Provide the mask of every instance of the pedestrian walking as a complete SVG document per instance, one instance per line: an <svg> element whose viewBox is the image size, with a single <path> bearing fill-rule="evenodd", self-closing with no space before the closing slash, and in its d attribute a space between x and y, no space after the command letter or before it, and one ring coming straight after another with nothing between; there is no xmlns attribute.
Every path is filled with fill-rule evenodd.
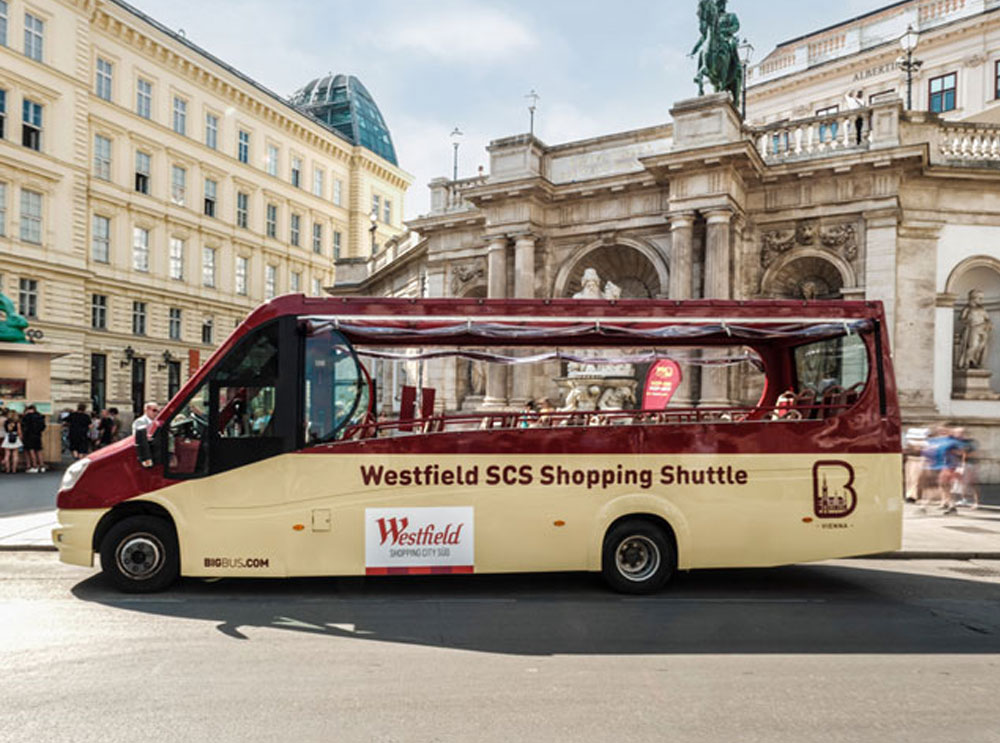
<svg viewBox="0 0 1000 743"><path fill-rule="evenodd" d="M964 445L962 441L954 436L951 429L939 426L928 441L924 452L926 467L931 476L926 479L929 486L925 492L934 492L940 499L942 508L945 514L955 513L957 510L952 499L952 487L958 475L957 470L960 464ZM926 499L921 502L922 509L927 507Z"/></svg>
<svg viewBox="0 0 1000 743"><path fill-rule="evenodd" d="M80 459L88 454L88 433L91 420L86 412L86 403L79 403L75 412L70 413L67 417L66 424L68 431L69 447L74 459Z"/></svg>
<svg viewBox="0 0 1000 743"><path fill-rule="evenodd" d="M15 411L9 411L7 418L3 425L3 440L0 448L3 452L3 472L8 473L15 473L18 468L19 453L22 446L22 433L20 421Z"/></svg>
<svg viewBox="0 0 1000 743"><path fill-rule="evenodd" d="M98 442L98 447L103 447L109 445L113 442L114 422L109 411L105 409L101 411L98 426L98 431L99 435Z"/></svg>
<svg viewBox="0 0 1000 743"><path fill-rule="evenodd" d="M117 441L123 438L121 428L122 428L118 410L115 406L108 409L113 422L112 441Z"/></svg>
<svg viewBox="0 0 1000 743"><path fill-rule="evenodd" d="M26 472L31 473L39 473L47 471L45 465L42 454L42 434L46 427L45 417L37 411L37 407L33 404L27 406L21 422L26 463Z"/></svg>

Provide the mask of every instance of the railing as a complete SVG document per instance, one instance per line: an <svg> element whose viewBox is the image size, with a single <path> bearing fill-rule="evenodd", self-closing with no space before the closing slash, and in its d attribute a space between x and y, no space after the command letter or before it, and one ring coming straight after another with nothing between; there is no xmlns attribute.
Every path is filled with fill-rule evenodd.
<svg viewBox="0 0 1000 743"><path fill-rule="evenodd" d="M858 108L846 111L804 119L767 125L753 130L753 135L761 155L766 161L771 162L795 158L821 156L836 152L862 150L868 147L870 140L870 122L871 108Z"/></svg>
<svg viewBox="0 0 1000 743"><path fill-rule="evenodd" d="M946 160L978 161L983 162L1000 160L1000 125L976 124L958 124L946 123L940 129L939 151Z"/></svg>
<svg viewBox="0 0 1000 743"><path fill-rule="evenodd" d="M431 214L439 214L473 209L474 207L465 200L464 194L470 189L484 184L488 178L484 175L456 180L437 179L431 183Z"/></svg>
<svg viewBox="0 0 1000 743"><path fill-rule="evenodd" d="M966 0L934 0L931 2L920 4L918 12L918 20L921 24L945 17L965 9Z"/></svg>

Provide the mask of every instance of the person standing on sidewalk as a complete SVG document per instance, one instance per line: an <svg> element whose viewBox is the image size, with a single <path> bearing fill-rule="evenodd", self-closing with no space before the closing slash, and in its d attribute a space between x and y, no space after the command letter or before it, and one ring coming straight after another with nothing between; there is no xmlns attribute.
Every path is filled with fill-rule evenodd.
<svg viewBox="0 0 1000 743"><path fill-rule="evenodd" d="M12 410L9 412L3 428L3 440L0 448L3 452L3 469L5 473L16 473L18 466L19 452L22 446L22 434L21 425L16 412Z"/></svg>
<svg viewBox="0 0 1000 743"><path fill-rule="evenodd" d="M80 459L88 454L88 433L91 421L86 412L86 403L79 403L76 411L69 414L66 424L68 429L69 447L74 459Z"/></svg>
<svg viewBox="0 0 1000 743"><path fill-rule="evenodd" d="M42 456L42 433L46 427L45 417L37 411L36 406L32 404L26 407L21 423L26 457L27 473L37 473L47 471Z"/></svg>
<svg viewBox="0 0 1000 743"><path fill-rule="evenodd" d="M98 440L98 447L102 448L109 445L113 442L114 422L108 409L101 410L98 426L99 439Z"/></svg>

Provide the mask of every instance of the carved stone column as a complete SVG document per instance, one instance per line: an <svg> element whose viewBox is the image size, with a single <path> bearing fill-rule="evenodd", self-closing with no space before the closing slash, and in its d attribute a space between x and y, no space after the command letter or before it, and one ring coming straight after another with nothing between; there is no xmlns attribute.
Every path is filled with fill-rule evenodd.
<svg viewBox="0 0 1000 743"><path fill-rule="evenodd" d="M691 210L670 214L671 241L669 287L669 298L682 300L692 298L694 240L694 225L696 213ZM682 369L682 379L671 400L673 405L683 407L692 405L692 382L698 367L688 366Z"/></svg>
<svg viewBox="0 0 1000 743"><path fill-rule="evenodd" d="M734 214L728 209L715 209L706 213L706 232L704 285L703 296L707 299L731 299L731 221ZM723 406L730 404L728 389L729 370L725 367L702 367L700 405L704 407ZM708 358L725 354L726 351L704 351L702 355Z"/></svg>
<svg viewBox="0 0 1000 743"><path fill-rule="evenodd" d="M507 298L507 239L504 235L493 238L489 244L487 256L488 273L487 280L487 298ZM486 394L484 401L484 407L507 407L507 368L496 364L487 364Z"/></svg>
<svg viewBox="0 0 1000 743"><path fill-rule="evenodd" d="M937 245L942 222L919 222L914 220L900 224L897 229L895 323L892 341L892 352L899 399L904 415L931 417L937 413L933 393L936 288L935 283L937 256ZM877 298L869 291L869 298Z"/></svg>
<svg viewBox="0 0 1000 743"><path fill-rule="evenodd" d="M535 298L535 236L530 234L519 235L515 238L514 253L514 298ZM532 396L532 370L527 366L514 366L513 371L513 384L511 406L523 407Z"/></svg>

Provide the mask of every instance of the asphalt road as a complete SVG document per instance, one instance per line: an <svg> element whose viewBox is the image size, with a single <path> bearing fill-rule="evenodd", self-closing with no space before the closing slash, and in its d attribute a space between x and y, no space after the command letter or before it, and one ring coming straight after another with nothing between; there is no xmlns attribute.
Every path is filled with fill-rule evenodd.
<svg viewBox="0 0 1000 743"><path fill-rule="evenodd" d="M1000 741L1000 562L849 561L766 570L704 571L680 576L668 591L652 597L630 598L608 593L592 575L221 581L185 581L169 592L153 596L118 595L93 571L62 565L49 553L0 553L0 740L7 741L495 741L935 741Z"/></svg>
<svg viewBox="0 0 1000 743"><path fill-rule="evenodd" d="M34 474L20 473L10 474L0 473L0 517L55 509L56 497L63 473L61 469Z"/></svg>

